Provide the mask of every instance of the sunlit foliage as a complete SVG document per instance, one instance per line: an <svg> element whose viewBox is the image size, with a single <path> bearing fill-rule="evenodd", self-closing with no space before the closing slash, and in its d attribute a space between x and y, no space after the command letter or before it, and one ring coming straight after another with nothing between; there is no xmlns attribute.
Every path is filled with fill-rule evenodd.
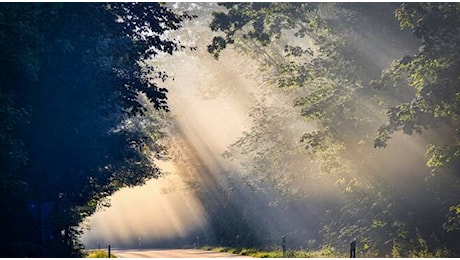
<svg viewBox="0 0 460 260"><path fill-rule="evenodd" d="M263 75L269 85L279 87L293 100L293 105L300 108L300 114L316 128L306 130L299 140L305 145L307 156L318 163L323 182L326 176L333 176L346 201L326 208L322 222L322 243L345 249L348 242L359 237L359 251L368 256L437 256L450 254L443 246L457 250L446 231L455 229L458 216L454 206L459 202L454 195L458 194L458 164L458 58L458 4L340 4L313 5L297 3L231 4L223 4L229 11L216 13L210 27L220 33L208 47L208 51L216 58L230 44L260 62ZM442 180L427 175L427 190L417 191L427 199L408 211L403 198L411 194L395 192L410 183L388 183L385 179L398 178L397 172L389 171L391 155L381 156L372 147L385 147L392 133L401 130L406 134L421 133L425 129L438 132L455 143L442 143L442 139L428 141L426 165L445 174ZM282 187L286 177L294 171L297 177L300 173L294 169L281 176L283 168L278 162L285 162L288 155L281 147L289 147L277 138L262 139L275 133L286 133L287 123L280 126L266 120L277 121L274 113L269 116L254 117L255 127L231 147L231 157L245 156L247 161L243 166L251 179L275 182ZM420 171L418 179L429 173L424 165L412 165L414 171ZM304 202L307 208L316 197L308 190L304 191L310 200ZM450 206L448 221L450 229L444 231L443 222ZM259 160L268 153L266 147L274 147L268 160ZM377 52L388 53L396 60L391 66L391 60ZM419 214L433 221L421 223ZM392 143L397 149L404 150L403 144ZM284 185L286 191L294 186ZM407 28L411 29L415 38L408 32ZM366 44L377 44L369 48Z"/></svg>
<svg viewBox="0 0 460 260"><path fill-rule="evenodd" d="M381 87L394 88L401 88L407 85L413 88L415 93L411 100L390 108L388 112L389 123L380 128L376 146L385 146L392 132L400 130L407 134L420 133L425 129L432 127L438 127L447 124L455 129L455 142L448 145L438 146L433 145L429 147L427 152L430 157L427 163L429 167L436 168L450 165L457 168L460 154L459 145L459 130L458 117L460 110L460 94L458 86L459 82L458 74L460 66L460 59L458 50L460 44L458 35L460 24L458 19L459 15L460 5L456 3L449 3L435 4L431 3L421 4L410 3L403 5L396 10L396 16L400 22L401 28L409 28L421 42L418 54L405 56L392 64L391 68L383 75ZM441 25L443 29L437 29Z"/></svg>

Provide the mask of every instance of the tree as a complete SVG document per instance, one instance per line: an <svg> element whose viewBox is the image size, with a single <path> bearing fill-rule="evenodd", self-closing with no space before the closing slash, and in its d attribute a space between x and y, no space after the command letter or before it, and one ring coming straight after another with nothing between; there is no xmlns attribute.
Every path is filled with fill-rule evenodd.
<svg viewBox="0 0 460 260"><path fill-rule="evenodd" d="M2 158L1 188L2 222L1 251L4 256L77 256L82 253L78 238L81 232L79 225L84 219L105 203L105 198L124 186L142 185L147 179L158 177L160 172L152 159L165 157L165 152L159 140L164 136L161 130L162 116L157 110L167 110L166 89L159 87L157 82L167 78L166 73L142 66L140 61L163 53L170 54L184 48L178 41L164 37L165 32L180 28L182 20L191 18L188 14L178 15L159 3L33 3L29 4L13 3L2 3L0 7L0 43L3 68L0 75L3 83L0 90L2 120L8 123L1 126ZM145 103L139 101L139 94L144 95L156 110L147 109ZM41 212L46 207L46 217Z"/></svg>
<svg viewBox="0 0 460 260"><path fill-rule="evenodd" d="M457 76L460 70L460 58L458 49L460 45L460 39L458 35L459 27L460 5L456 3L410 3L401 5L396 11L396 16L400 23L401 28L408 28L421 42L418 54L405 56L391 65L393 66L383 74L378 86L384 88L400 88L408 86L415 92L409 100L391 107L387 112L388 122L380 127L378 136L375 142L375 147L385 147L392 134L397 131L401 131L409 135L433 128L447 127L449 138L440 144L432 144L427 147L427 166L432 168L434 174L443 172L444 175L454 174L453 183L458 182L458 170L460 166L460 128L459 121L460 103L459 80ZM458 229L460 218L458 201L448 200L449 213L445 225L448 231ZM450 190L445 194L447 198L458 192L458 187ZM446 201L441 199L440 203Z"/></svg>
<svg viewBox="0 0 460 260"><path fill-rule="evenodd" d="M459 94L457 86L459 78L453 77L459 70L459 59L457 50L459 43L457 32L459 25L458 18L460 5L453 3L441 3L429 4L405 4L396 10L396 14L402 28L409 28L421 42L420 52L412 56L406 56L393 63L392 67L383 76L381 84L387 87L403 87L407 85L414 89L414 96L410 101L399 104L389 109L388 114L389 122L380 128L379 136L374 144L378 147L384 147L391 134L395 131L402 131L407 134L421 133L423 129L447 124L455 128L458 133ZM442 147L431 146L428 151L431 157L427 164L432 167L441 167L451 162L455 168L460 153L457 134L455 144ZM436 28L440 25L444 26L441 31Z"/></svg>
<svg viewBox="0 0 460 260"><path fill-rule="evenodd" d="M386 120L386 106L406 102L414 94L414 90L400 79L406 76L405 72L399 74L394 88L374 88L388 60L376 57L379 51L386 53L391 52L392 57L401 57L413 49L400 48L399 52L392 51L393 46L406 42L413 41L407 32L402 32L392 16L395 5L355 4L332 4L316 5L307 11L297 12L302 4L262 4L225 4L229 12L216 13L210 26L213 30L221 32L208 47L209 52L216 57L228 44L232 44L259 61L270 84L281 88L294 97L294 105L300 108L305 119L316 125L316 129L307 131L302 138L311 159L319 162L321 172L334 177L347 202L337 207L331 207L324 223L324 241L342 246L358 235L362 241L359 250L369 255L383 255L391 253L391 244L396 245L404 244L405 249L397 252L420 250L419 242L434 233L442 240L441 246L435 239L428 242L430 248L448 246L454 249L441 227L439 206L434 198L438 192L421 190L415 194L428 198L426 202L413 208L414 214L403 211L404 197L412 196L409 191L401 191L402 182L388 184L384 177L397 179L398 171L386 172L385 167L376 168L393 156L378 156L372 148L377 130ZM392 130L402 129L405 124L398 124L397 118L389 127L383 125L375 145L384 144ZM429 228L422 224L416 214L429 215L431 221ZM413 181L424 178L425 166L417 164L411 167L421 172ZM411 113L402 113L403 118L408 119L409 129L416 130L420 123L411 125ZM457 15L451 9L451 13L438 16L452 23ZM437 61L431 65L421 64L420 69L435 68L441 63ZM367 47L365 43L379 44L374 49ZM239 143L252 142L245 135ZM263 134L255 132L254 137L271 132L266 130ZM418 16L409 12L415 22ZM403 150L403 144L392 144ZM456 93L449 92L452 101ZM379 35L393 35L394 37L379 37ZM419 79L415 75L407 81ZM249 148L243 146L243 154ZM282 154L276 154L277 158L282 158ZM449 54L454 54L455 46ZM433 74L425 74L431 79ZM256 163L254 170L261 165ZM269 172L280 169L273 168ZM407 62L408 57L402 59Z"/></svg>

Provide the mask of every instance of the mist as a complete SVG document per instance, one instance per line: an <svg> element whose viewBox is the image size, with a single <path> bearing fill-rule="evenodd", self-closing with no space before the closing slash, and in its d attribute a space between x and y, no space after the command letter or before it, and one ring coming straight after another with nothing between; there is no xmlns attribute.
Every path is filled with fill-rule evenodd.
<svg viewBox="0 0 460 260"><path fill-rule="evenodd" d="M420 135L394 134L385 149L375 149L373 143L360 139L361 132L377 133L377 126L385 122L386 115L380 104L363 94L360 101L360 113L373 115L372 127L355 132L352 127L344 127L345 145L355 149L343 150L337 146L337 169L332 165L323 165L318 161L312 160L301 139L302 135L319 129L318 125L301 117L301 108L293 106L297 97L311 91L308 87L288 90L271 87L267 71L262 71L258 62L245 54L243 45L230 46L220 54L219 60L215 60L206 48L214 36L208 28L212 11L219 9L215 4L175 4L175 9L188 8L200 17L187 23L176 37L199 48L195 51L186 51L148 61L168 72L172 78L163 83L169 91L170 123L166 130L170 161L157 163L166 174L139 187L123 189L111 197L111 206L93 215L86 223L92 228L84 233L82 240L87 248L110 245L118 248L177 247L209 244L218 245L237 245L243 241L249 246L279 247L281 236L286 236L290 247L314 249L320 248L327 242L345 248L361 228L368 228L368 223L356 222L347 235L340 236L325 228L333 218L337 229L364 216L371 223L378 223L380 213L388 211L387 219L416 219L412 228L427 227L418 233L429 236L441 221L441 207L436 204L436 194L428 192L427 178L432 174L426 163L426 145L447 142L452 139L448 129L427 131ZM417 43L408 35L405 41L393 42L391 31L387 36L377 35L371 30L379 22L375 20L361 31L357 30L350 33L354 48L364 53L363 59L382 70L390 66L392 61L416 50ZM332 22L341 22L333 8L325 9ZM409 91L393 96L394 100L407 100ZM352 215L340 215L351 206L357 208ZM336 240L325 241L327 236L335 236ZM379 246L391 249L391 243ZM368 238L360 238L364 245ZM305 42L303 47L309 47L309 43ZM392 28L398 28L395 21ZM330 167L329 173L324 173Z"/></svg>
<svg viewBox="0 0 460 260"><path fill-rule="evenodd" d="M166 246L172 241L187 244L195 244L196 234L207 227L207 214L195 192L189 185L196 181L210 192L219 193L213 189L227 180L221 178L220 174L226 171L233 171L235 164L222 158L221 155L231 143L235 142L245 129L249 129L251 121L248 115L256 93L261 90L253 75L257 74L257 65L249 59L242 59L233 52L228 54L225 62L216 61L206 51L205 45L210 38L210 31L205 39L202 35L198 40L201 44L196 52L181 53L172 57L165 57L160 61L161 65L175 79L166 82L169 93L169 105L171 112L172 123L168 130L171 144L169 148L172 158L169 162L159 162L160 168L167 173L164 177L152 180L142 187L123 189L110 198L111 206L97 213L88 220L88 224L91 228L82 236L82 240L89 249L110 244L114 247L139 247L139 238L145 247ZM205 28L206 23L196 25L189 30ZM214 199L219 203L224 199L216 195Z"/></svg>

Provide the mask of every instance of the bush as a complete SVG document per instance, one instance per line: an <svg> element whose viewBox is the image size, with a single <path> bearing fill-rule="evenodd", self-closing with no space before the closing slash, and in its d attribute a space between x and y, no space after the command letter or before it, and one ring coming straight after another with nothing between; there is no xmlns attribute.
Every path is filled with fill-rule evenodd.
<svg viewBox="0 0 460 260"><path fill-rule="evenodd" d="M89 251L86 257L87 258L108 258L108 253L106 251L102 250L91 250L93 251ZM118 258L113 254L111 253L111 258Z"/></svg>

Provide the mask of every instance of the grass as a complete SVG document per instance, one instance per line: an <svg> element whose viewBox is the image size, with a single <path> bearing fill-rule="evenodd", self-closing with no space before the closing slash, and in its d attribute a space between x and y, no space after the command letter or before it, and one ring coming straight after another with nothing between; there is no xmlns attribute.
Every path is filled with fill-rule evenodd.
<svg viewBox="0 0 460 260"><path fill-rule="evenodd" d="M108 258L108 252L104 250L90 250L86 256L86 258ZM118 258L113 254L111 253L111 258Z"/></svg>
<svg viewBox="0 0 460 260"><path fill-rule="evenodd" d="M284 258L282 257L291 258L333 258L344 257L344 256L331 247L325 247L321 249L316 251L296 250L288 250L285 256L283 256L283 252L280 250L273 250L269 251L261 250L253 248L242 248L220 247L204 247L203 250L218 252L224 252L253 257L258 258Z"/></svg>

